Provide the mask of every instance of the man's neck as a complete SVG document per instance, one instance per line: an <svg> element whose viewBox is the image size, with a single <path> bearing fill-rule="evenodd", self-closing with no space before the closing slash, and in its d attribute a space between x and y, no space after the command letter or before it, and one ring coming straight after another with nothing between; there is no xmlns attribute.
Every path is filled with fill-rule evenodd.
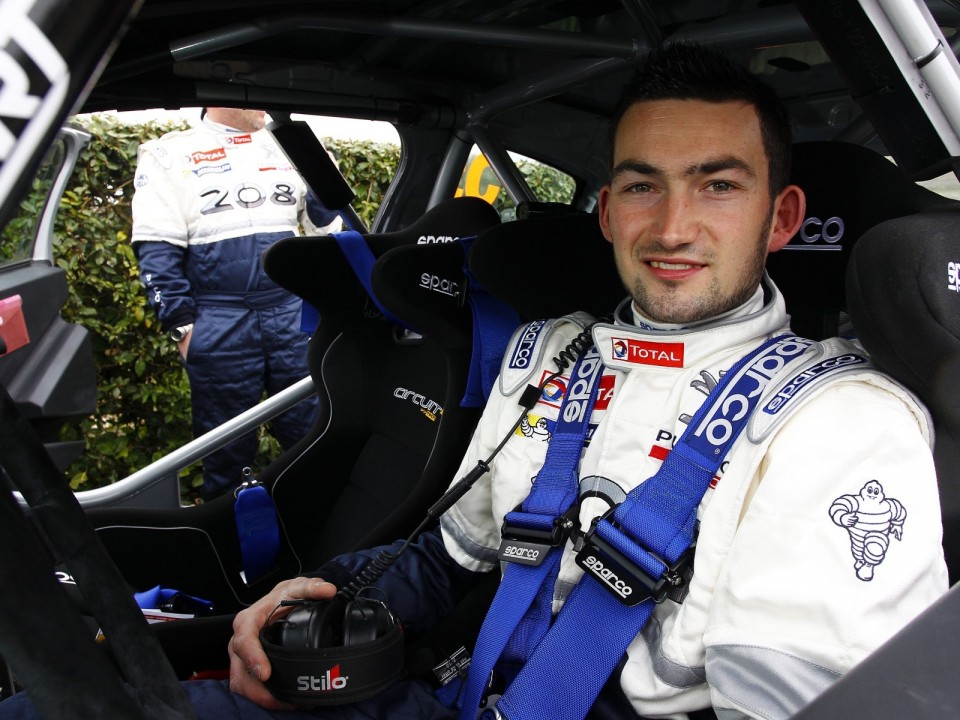
<svg viewBox="0 0 960 720"><path fill-rule="evenodd" d="M695 328L707 324L712 324L718 321L741 318L756 312L762 308L764 303L764 292L761 285L752 296L744 303L721 314L705 319L688 323L666 323L652 320L644 316L637 308L635 303L631 303L631 307L634 324L644 329L656 331L670 331Z"/></svg>

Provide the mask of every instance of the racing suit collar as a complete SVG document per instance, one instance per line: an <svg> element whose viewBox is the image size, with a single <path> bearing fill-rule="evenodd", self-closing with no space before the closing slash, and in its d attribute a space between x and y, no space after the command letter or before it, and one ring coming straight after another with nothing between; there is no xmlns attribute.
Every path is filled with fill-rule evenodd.
<svg viewBox="0 0 960 720"><path fill-rule="evenodd" d="M783 297L770 278L765 274L757 293L745 304L714 318L696 323L688 327L663 326L654 328L645 321L643 326L634 324L634 315L631 298L626 298L617 308L613 323L597 323L593 329L593 338L607 367L628 371L640 366L670 368L682 368L700 364L712 354L741 344L745 346L775 333L788 331L788 318Z"/></svg>
<svg viewBox="0 0 960 720"><path fill-rule="evenodd" d="M204 116L201 122L206 129L216 133L239 134L248 134L252 135L255 131L242 131L224 124L218 123L208 118L208 116Z"/></svg>

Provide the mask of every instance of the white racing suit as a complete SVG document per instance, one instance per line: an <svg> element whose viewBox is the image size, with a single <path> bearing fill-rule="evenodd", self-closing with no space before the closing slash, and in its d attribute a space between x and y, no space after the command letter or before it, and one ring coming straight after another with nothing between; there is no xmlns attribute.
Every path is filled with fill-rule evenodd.
<svg viewBox="0 0 960 720"><path fill-rule="evenodd" d="M133 204L133 242L146 292L163 330L194 323L185 364L191 384L194 435L199 436L259 403L265 390L270 396L307 376L307 334L300 330L302 302L267 276L261 264L261 254L278 239L298 234L301 223L309 235L338 230L341 221L308 192L302 179L267 131L240 132L206 119L197 127L168 134L140 146ZM205 495L210 498L240 483L242 467L253 463L258 438L251 433L204 459ZM272 421L272 430L286 449L306 434L316 416L317 400L309 399Z"/></svg>
<svg viewBox="0 0 960 720"><path fill-rule="evenodd" d="M638 714L647 717L675 717L712 705L721 718L784 718L795 712L945 592L948 580L942 554L938 490L929 446L932 440L927 414L906 391L868 366L859 346L838 339L816 344L769 382L760 405L702 500L694 576L683 604L668 600L658 605L651 620L630 646L619 683ZM771 336L789 332L783 298L768 280L750 303L728 315L685 330L652 331L630 324L630 303L623 303L613 324L597 324L592 333L606 367L590 424L594 428L580 464L580 530L653 474L719 378L734 363ZM446 551L461 565L476 572L496 566L502 517L524 501L541 466L570 369L544 389L539 401L491 465L491 471L441 519ZM499 380L457 477L490 454L521 412L516 400L527 383L537 384L556 367L552 361L583 327L569 319L523 327L509 345ZM582 574L568 541L554 593L554 612L558 612Z"/></svg>

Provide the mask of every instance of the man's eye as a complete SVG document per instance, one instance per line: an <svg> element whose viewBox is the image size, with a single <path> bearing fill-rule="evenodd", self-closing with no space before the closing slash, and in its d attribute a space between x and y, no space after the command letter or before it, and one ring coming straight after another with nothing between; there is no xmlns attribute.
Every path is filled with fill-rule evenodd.
<svg viewBox="0 0 960 720"><path fill-rule="evenodd" d="M644 183L634 183L626 187L626 191L630 193L646 193L651 191L651 185Z"/></svg>
<svg viewBox="0 0 960 720"><path fill-rule="evenodd" d="M711 191L718 192L728 192L733 189L733 185L726 181L712 181L709 187Z"/></svg>

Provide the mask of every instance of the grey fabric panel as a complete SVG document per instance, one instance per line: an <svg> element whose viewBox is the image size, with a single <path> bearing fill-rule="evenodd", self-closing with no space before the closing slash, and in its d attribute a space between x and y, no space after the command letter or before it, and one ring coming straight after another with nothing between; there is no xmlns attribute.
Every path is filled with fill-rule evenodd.
<svg viewBox="0 0 960 720"><path fill-rule="evenodd" d="M754 646L726 645L707 648L706 656L707 679L711 687L733 703L750 711L753 715L771 720L790 717L824 690L839 677L839 673L829 669L773 649ZM715 708L719 718L725 720L744 717L741 713L727 709Z"/></svg>

